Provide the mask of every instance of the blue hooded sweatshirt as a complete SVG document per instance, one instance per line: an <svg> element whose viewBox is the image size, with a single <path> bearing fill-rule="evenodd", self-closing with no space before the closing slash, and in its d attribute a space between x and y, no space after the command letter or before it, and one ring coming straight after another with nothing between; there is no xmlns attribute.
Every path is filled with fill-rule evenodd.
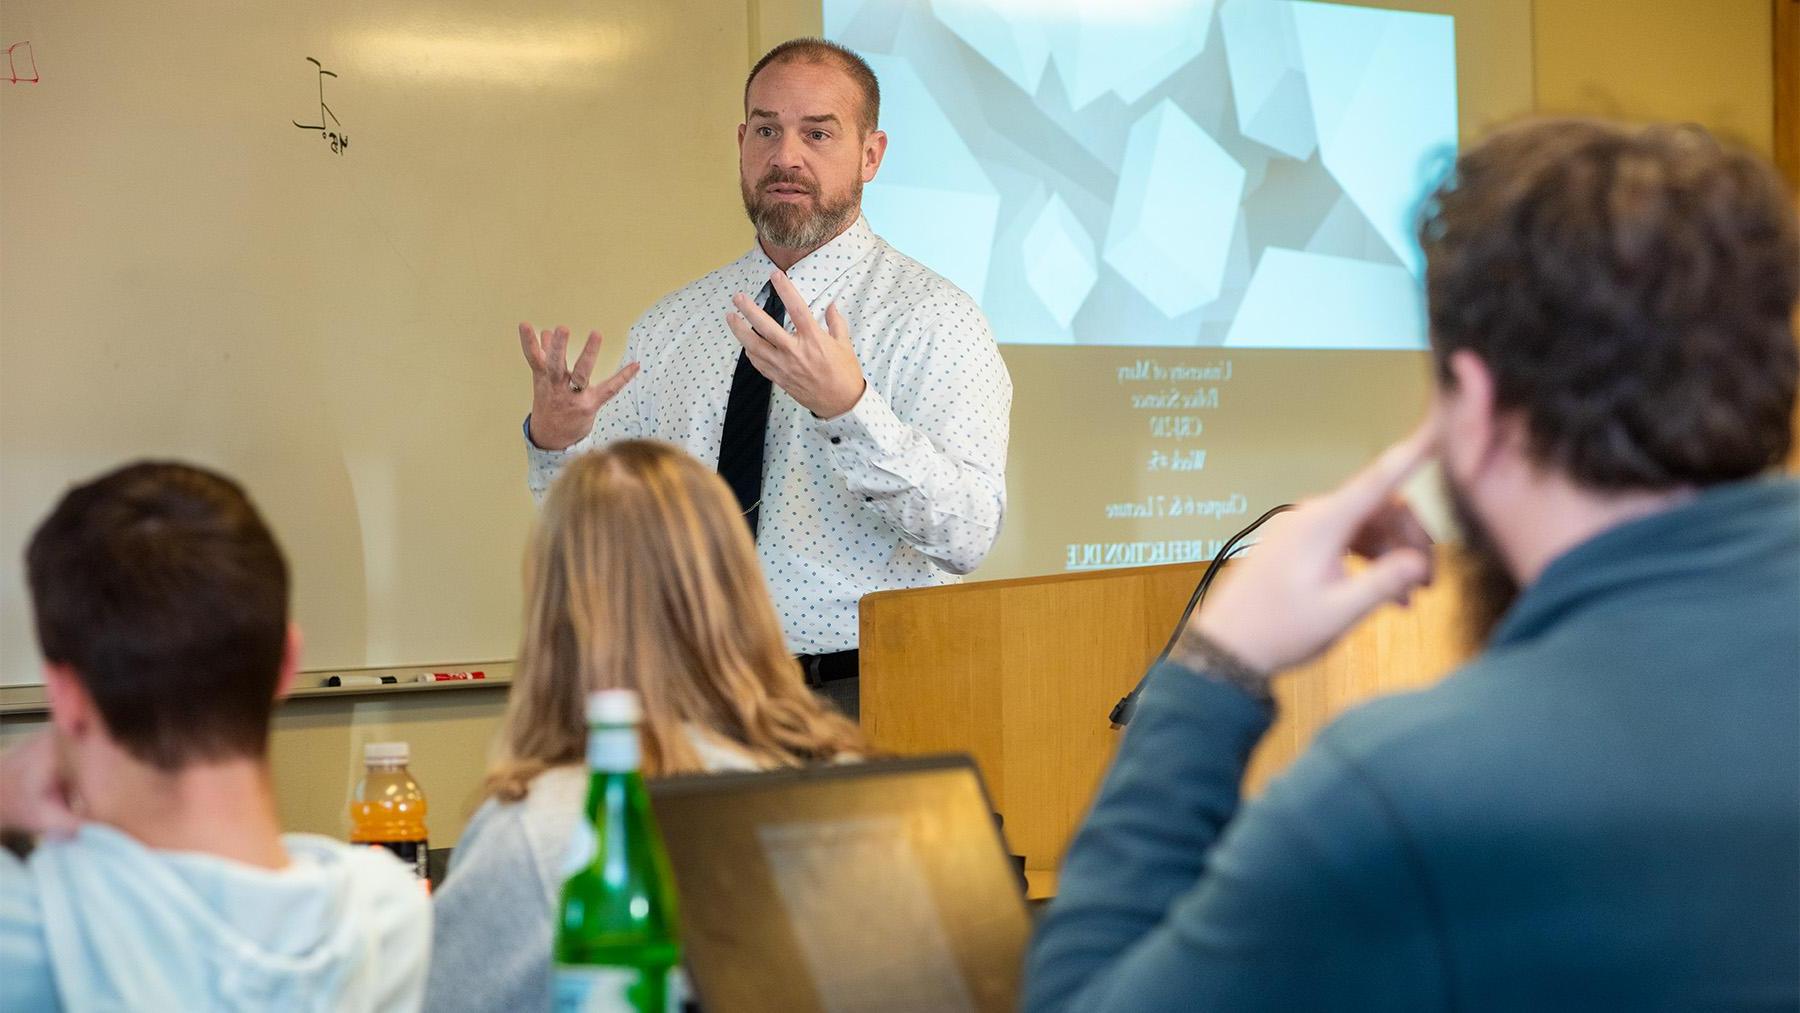
<svg viewBox="0 0 1800 1013"><path fill-rule="evenodd" d="M0 1010L217 1010L360 1011L417 1009L421 1001L431 937L429 901L421 885L398 860L385 853L312 835L287 835L282 840L292 862L281 870L268 870L204 854L153 850L111 827L88 823L70 840L45 842L24 861L0 850Z"/></svg>

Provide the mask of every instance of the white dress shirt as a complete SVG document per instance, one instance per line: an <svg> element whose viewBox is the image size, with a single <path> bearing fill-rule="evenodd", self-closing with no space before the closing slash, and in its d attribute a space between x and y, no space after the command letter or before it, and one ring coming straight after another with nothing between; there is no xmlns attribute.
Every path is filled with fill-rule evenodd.
<svg viewBox="0 0 1800 1013"><path fill-rule="evenodd" d="M838 418L819 420L778 387L772 393L765 449L758 552L792 652L819 655L857 647L859 602L868 593L884 589L949 584L974 568L994 545L1004 513L1011 380L978 304L953 284L891 247L862 219L786 272L817 320L833 301L845 316L868 388L854 408ZM731 381L741 347L723 321L735 292L764 300L773 264L758 245L742 258L667 296L649 309L629 331L623 359L642 363L642 372L599 412L592 434L562 452L528 447L530 489L540 499L570 456L627 437L670 441L716 468Z"/></svg>

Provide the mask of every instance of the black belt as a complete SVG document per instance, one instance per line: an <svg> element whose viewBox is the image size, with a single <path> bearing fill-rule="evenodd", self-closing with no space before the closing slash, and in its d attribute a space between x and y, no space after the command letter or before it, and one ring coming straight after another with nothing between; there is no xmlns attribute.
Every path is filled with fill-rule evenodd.
<svg viewBox="0 0 1800 1013"><path fill-rule="evenodd" d="M858 656L859 652L854 649L834 653L815 655L799 655L796 659L801 665L806 684L815 687L828 683L857 678L859 673Z"/></svg>

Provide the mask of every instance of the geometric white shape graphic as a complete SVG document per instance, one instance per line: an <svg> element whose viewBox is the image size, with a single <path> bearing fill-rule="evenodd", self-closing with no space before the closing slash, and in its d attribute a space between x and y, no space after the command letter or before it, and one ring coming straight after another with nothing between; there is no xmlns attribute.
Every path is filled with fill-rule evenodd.
<svg viewBox="0 0 1800 1013"><path fill-rule="evenodd" d="M1383 0L821 0L827 35L868 55L884 81L884 124L893 139L879 177L865 191L865 207L877 232L975 295L1008 342L1175 344L1298 342L1313 347L1341 347L1359 334L1378 347L1420 347L1425 335L1412 310L1423 265L1415 237L1418 203L1447 167L1456 143L1455 22L1448 16L1394 10ZM1345 278L1360 278L1379 297L1360 299Z"/></svg>
<svg viewBox="0 0 1800 1013"><path fill-rule="evenodd" d="M830 39L838 39L849 32L857 19L868 5L871 0L829 0L822 5L823 37Z"/></svg>
<svg viewBox="0 0 1800 1013"><path fill-rule="evenodd" d="M1377 262L1391 262L1394 258L1386 242L1374 229L1355 202L1346 195L1340 195L1328 213L1321 219L1303 248L1307 252L1350 257Z"/></svg>
<svg viewBox="0 0 1800 1013"><path fill-rule="evenodd" d="M1246 177L1244 169L1186 114L1165 98L1132 125L1106 237L1104 259L1167 317L1177 317L1214 301L1220 292Z"/></svg>
<svg viewBox="0 0 1800 1013"><path fill-rule="evenodd" d="M984 293L991 254L992 235L997 224L999 202L997 196L890 184L866 190L862 209L883 239L901 251L930 251L929 258L916 258L979 302ZM944 242L946 232L970 239Z"/></svg>
<svg viewBox="0 0 1800 1013"><path fill-rule="evenodd" d="M1414 276L1423 276L1423 258L1412 232L1418 203L1441 171L1438 157L1454 151L1457 127L1454 27L1451 16L1368 9L1300 0L1291 4L1323 164Z"/></svg>
<svg viewBox="0 0 1800 1013"><path fill-rule="evenodd" d="M1219 13L1235 107L1242 134L1295 159L1309 159L1317 141L1301 53L1295 29L1292 4L1259 0L1227 0Z"/></svg>
<svg viewBox="0 0 1800 1013"><path fill-rule="evenodd" d="M900 250L912 252L926 265L979 301L984 294L1001 198L978 161L910 64L903 59L869 52L864 57L879 77L887 109L883 125L895 140L888 148L876 178L864 188L863 209L875 231Z"/></svg>
<svg viewBox="0 0 1800 1013"><path fill-rule="evenodd" d="M1050 30L1052 56L1073 110L1079 110L1110 90L1128 104L1136 102L1158 84L1205 49L1216 0L1181 0L1171 3L1146 3L1127 0L1101 0L1061 6L1045 19L1057 22Z"/></svg>
<svg viewBox="0 0 1800 1013"><path fill-rule="evenodd" d="M1095 243L1059 195L1052 195L1023 239L1024 270L1027 282L1040 301L1062 328L1067 329L1080 307L1094 287L1098 277Z"/></svg>
<svg viewBox="0 0 1800 1013"><path fill-rule="evenodd" d="M1271 247L1265 250L1224 343L1228 347L1404 349L1409 350L1427 347L1422 290L1410 272L1401 266Z"/></svg>
<svg viewBox="0 0 1800 1013"><path fill-rule="evenodd" d="M1034 17L1029 10L1017 6L993 5L983 0L931 0L932 13L946 26L994 67L1029 94L1035 94L1050 54L1048 33L1041 18Z"/></svg>

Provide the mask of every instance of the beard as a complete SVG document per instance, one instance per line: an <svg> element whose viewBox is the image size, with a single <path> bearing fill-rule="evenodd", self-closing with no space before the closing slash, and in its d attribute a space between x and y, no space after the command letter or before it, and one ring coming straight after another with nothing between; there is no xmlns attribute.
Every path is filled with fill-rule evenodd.
<svg viewBox="0 0 1800 1013"><path fill-rule="evenodd" d="M740 183L746 213L764 242L774 247L791 250L814 250L844 230L855 215L860 204L862 182L857 178L845 194L836 199L822 199L818 186L793 174L771 169L754 187ZM765 195L766 187L783 183L807 188L810 199L798 202L778 200Z"/></svg>
<svg viewBox="0 0 1800 1013"><path fill-rule="evenodd" d="M1455 549L1461 602L1459 621L1462 643L1471 655L1484 650L1494 631L1520 594L1519 584L1508 568L1490 529L1474 511L1472 502L1445 470L1442 474L1442 488L1462 537L1461 545Z"/></svg>

